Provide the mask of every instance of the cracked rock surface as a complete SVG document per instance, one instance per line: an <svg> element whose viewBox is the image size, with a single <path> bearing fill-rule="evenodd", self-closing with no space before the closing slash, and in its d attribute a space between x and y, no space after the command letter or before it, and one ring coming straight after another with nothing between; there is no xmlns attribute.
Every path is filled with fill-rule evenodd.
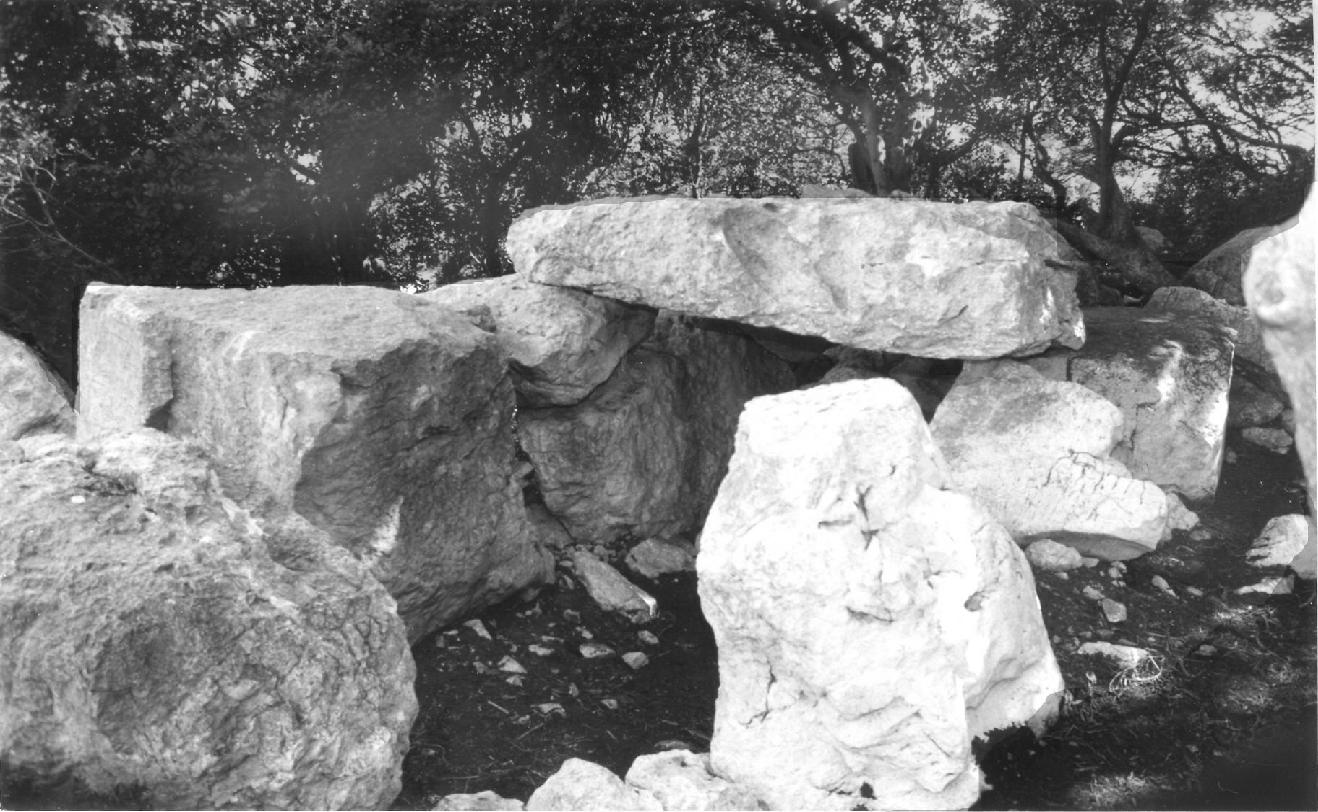
<svg viewBox="0 0 1318 812"><path fill-rule="evenodd" d="M70 808L101 808L108 802L140 808L379 808L390 804L401 788L401 768L417 706L413 685L415 667L393 599L362 565L297 516L254 518L220 494L200 449L152 430L79 446L64 438L41 437L0 445L0 776L7 798L29 793Z"/></svg>

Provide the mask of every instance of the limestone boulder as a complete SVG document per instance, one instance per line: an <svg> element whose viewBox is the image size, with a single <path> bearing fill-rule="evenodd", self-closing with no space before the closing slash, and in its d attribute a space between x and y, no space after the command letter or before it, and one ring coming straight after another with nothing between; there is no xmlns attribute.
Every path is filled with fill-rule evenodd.
<svg viewBox="0 0 1318 812"><path fill-rule="evenodd" d="M1259 243L1287 229L1295 223L1294 219L1278 225L1257 227L1243 230L1199 260L1183 278L1186 283L1232 305L1241 306L1246 304L1242 280L1252 252Z"/></svg>
<svg viewBox="0 0 1318 812"><path fill-rule="evenodd" d="M663 810L664 808L651 793L626 785L623 780L603 766L580 759L572 758L565 761L558 771L533 792L525 806L525 810L597 810L606 811Z"/></svg>
<svg viewBox="0 0 1318 812"><path fill-rule="evenodd" d="M1127 468L1111 456L1121 438L1123 421L1120 409L1103 397L1079 384L1049 380L1024 363L1005 361L969 365L929 423L934 439L947 462L951 487L976 499L1021 543L1045 537L1074 546L1085 554L1112 560L1131 558L1155 549L1160 541L1169 536L1169 497L1156 484L1133 478Z"/></svg>
<svg viewBox="0 0 1318 812"><path fill-rule="evenodd" d="M577 406L518 410L518 436L530 459L547 510L561 521L571 537L586 543L611 543L625 536L695 535L725 471L741 406L753 396L790 389L795 381L786 363L753 341L718 324L661 313L652 336L625 356L611 378Z"/></svg>
<svg viewBox="0 0 1318 812"><path fill-rule="evenodd" d="M212 470L196 446L148 431L111 437L82 448L67 439L41 437L0 445L0 758L4 795L26 792L68 808L101 808L107 803L166 809L387 808L401 788L401 766L416 708L413 659L394 601L361 563L296 516L254 517L218 493Z"/></svg>
<svg viewBox="0 0 1318 812"><path fill-rule="evenodd" d="M1155 291L1143 308L1146 313L1168 313L1180 318L1202 322L1211 328L1225 328L1231 331L1235 347L1234 360L1250 362L1265 370L1272 369L1271 361L1263 344L1261 327L1246 307L1227 303L1197 288L1181 286L1168 286Z"/></svg>
<svg viewBox="0 0 1318 812"><path fill-rule="evenodd" d="M533 542L524 510L513 435L514 395L497 340L454 311L416 296L377 288L295 287L258 290L180 290L92 285L81 303L79 437L146 425L203 443L215 461L225 490L243 504L262 509L294 510L365 562L394 595L413 641L458 617L552 578L552 558Z"/></svg>
<svg viewBox="0 0 1318 812"><path fill-rule="evenodd" d="M19 340L0 332L0 441L13 440L36 434L49 433L72 434L74 427L74 417L69 389L58 376L45 365L33 350Z"/></svg>
<svg viewBox="0 0 1318 812"><path fill-rule="evenodd" d="M712 774L710 770L708 754L698 754L685 750L672 750L637 757L625 776L625 784L653 795L665 810L755 810L761 808L757 799L746 790Z"/></svg>
<svg viewBox="0 0 1318 812"><path fill-rule="evenodd" d="M941 459L915 402L899 384L883 379L847 382L752 400L743 412L731 464L704 529L697 564L701 602L717 641L720 683L710 755L712 772L780 809L964 809L978 798L980 778L970 742L996 729L1045 721L1054 711L1063 686L1041 618L1029 564L1008 534L971 499L948 490Z"/></svg>
<svg viewBox="0 0 1318 812"><path fill-rule="evenodd" d="M1318 480L1318 451L1315 447L1315 233L1318 229L1318 201L1312 191L1295 226L1267 237L1255 246L1244 281L1245 300L1262 327L1264 342L1293 404L1296 444L1308 481L1308 494L1310 507L1317 506L1315 484Z"/></svg>
<svg viewBox="0 0 1318 812"><path fill-rule="evenodd" d="M653 325L654 311L625 305L577 291L533 283L518 275L454 283L426 293L421 296L469 314L488 309L500 344L508 356L516 389L527 406L571 405L580 401L607 379L627 352L648 335Z"/></svg>
<svg viewBox="0 0 1318 812"><path fill-rule="evenodd" d="M581 289L618 300L814 336L865 349L894 351L925 357L986 358L1038 352L1056 342L1077 347L1084 337L1073 273L1062 268L1075 254L1030 205L1015 203L954 204L916 200L767 198L614 200L536 209L522 215L510 227L506 246L518 272L532 281Z"/></svg>
<svg viewBox="0 0 1318 812"><path fill-rule="evenodd" d="M1174 313L1135 308L1090 308L1084 312L1089 336L1083 348L1052 353L1066 357L1065 376L1057 378L1081 384L1115 404L1122 412L1121 438L1112 452L1113 459L1124 464L1135 478L1150 481L1194 501L1211 497L1216 491L1223 455L1232 376L1233 342L1229 332L1204 321L1182 318ZM1044 362L1037 369L1055 376L1062 367Z"/></svg>

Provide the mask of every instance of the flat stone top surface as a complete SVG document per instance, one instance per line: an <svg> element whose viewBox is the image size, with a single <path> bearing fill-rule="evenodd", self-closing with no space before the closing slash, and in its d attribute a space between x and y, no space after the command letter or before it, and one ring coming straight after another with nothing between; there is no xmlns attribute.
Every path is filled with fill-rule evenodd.
<svg viewBox="0 0 1318 812"><path fill-rule="evenodd" d="M203 330L213 330L234 335L241 344L266 352L291 354L308 352L337 358L376 357L409 339L432 340L439 337L458 346L474 345L488 338L468 318L431 300L399 291L363 286L297 286L255 289L185 289L141 286L92 285L85 294L84 307L99 298L150 313L190 323Z"/></svg>
<svg viewBox="0 0 1318 812"><path fill-rule="evenodd" d="M1017 203L949 203L902 199L658 199L597 201L528 211L511 224L507 246L518 272L537 282L576 288L628 302L823 337L867 349L889 349L933 357L989 357L1038 351L1056 341L1074 346L1084 335L1074 291L1074 276L1064 268L1076 255L1031 206Z"/></svg>

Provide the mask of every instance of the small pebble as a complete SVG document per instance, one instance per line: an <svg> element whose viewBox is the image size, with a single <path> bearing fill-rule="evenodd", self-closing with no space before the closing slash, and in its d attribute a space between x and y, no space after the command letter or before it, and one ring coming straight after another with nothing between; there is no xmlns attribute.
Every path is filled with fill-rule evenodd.
<svg viewBox="0 0 1318 812"><path fill-rule="evenodd" d="M1100 559L1093 557L1082 557L1081 562L1084 567L1089 568L1096 567L1100 563Z"/></svg>
<svg viewBox="0 0 1318 812"><path fill-rule="evenodd" d="M575 610L567 609L562 612L564 619L572 623L579 623L581 619L580 613Z"/></svg>
<svg viewBox="0 0 1318 812"><path fill-rule="evenodd" d="M566 712L564 708L560 703L552 702L536 704L534 707L539 713L546 715L555 715L566 716Z"/></svg>
<svg viewBox="0 0 1318 812"><path fill-rule="evenodd" d="M1200 542L1207 541L1213 538L1212 532L1203 527L1197 527L1190 531L1190 538L1194 541Z"/></svg>
<svg viewBox="0 0 1318 812"><path fill-rule="evenodd" d="M83 504L87 501L85 495L78 494L78 495L71 496L69 501L73 504Z"/></svg>
<svg viewBox="0 0 1318 812"><path fill-rule="evenodd" d="M613 656L614 650L610 647L601 643L588 642L581 645L579 648L580 655L588 659L598 659Z"/></svg>
<svg viewBox="0 0 1318 812"><path fill-rule="evenodd" d="M659 638L653 633L647 630L641 630L637 635L640 642L646 645L659 645Z"/></svg>
<svg viewBox="0 0 1318 812"><path fill-rule="evenodd" d="M1069 574L1066 572L1056 572L1055 575L1059 580L1069 580Z"/></svg>
<svg viewBox="0 0 1318 812"><path fill-rule="evenodd" d="M569 683L568 692L569 696L576 698L580 694L580 690L575 682Z"/></svg>
<svg viewBox="0 0 1318 812"><path fill-rule="evenodd" d="M507 677L504 681L509 685L515 687L523 687L524 683L524 676L520 674L514 674Z"/></svg>
<svg viewBox="0 0 1318 812"><path fill-rule="evenodd" d="M1186 586L1185 591L1189 594L1195 597L1201 597L1205 594L1203 590L1197 587L1193 586Z"/></svg>
<svg viewBox="0 0 1318 812"><path fill-rule="evenodd" d="M588 629L584 627L578 627L576 631L581 638L588 641L594 639L594 634Z"/></svg>
<svg viewBox="0 0 1318 812"><path fill-rule="evenodd" d="M1103 599L1103 595L1102 591L1091 585L1086 585L1082 592L1083 596L1090 600L1095 600L1095 601Z"/></svg>
<svg viewBox="0 0 1318 812"><path fill-rule="evenodd" d="M610 710L616 710L619 708L619 704L617 700L613 699L602 699L601 704L605 707Z"/></svg>
<svg viewBox="0 0 1318 812"><path fill-rule="evenodd" d="M463 623L462 625L476 633L480 637L487 640L492 640L492 636L483 622L479 619L473 619Z"/></svg>
<svg viewBox="0 0 1318 812"><path fill-rule="evenodd" d="M1218 653L1218 649L1214 646L1210 644L1201 644L1196 650L1196 654L1203 656L1214 656Z"/></svg>
<svg viewBox="0 0 1318 812"><path fill-rule="evenodd" d="M1127 568L1123 562L1113 562L1108 569L1108 574L1111 579L1116 580L1123 578Z"/></svg>
<svg viewBox="0 0 1318 812"><path fill-rule="evenodd" d="M532 644L527 647L529 652L538 656L544 657L553 654L554 649L536 644Z"/></svg>
<svg viewBox="0 0 1318 812"><path fill-rule="evenodd" d="M1238 461L1238 454L1235 450L1227 448L1224 457L1226 464L1233 465Z"/></svg>
<svg viewBox="0 0 1318 812"><path fill-rule="evenodd" d="M1167 594L1175 598L1175 593L1168 582L1161 575L1154 575L1150 580L1150 582L1154 587Z"/></svg>
<svg viewBox="0 0 1318 812"><path fill-rule="evenodd" d="M648 665L649 661L648 656L641 652L629 652L622 655L622 659L628 666L634 670L638 670Z"/></svg>
<svg viewBox="0 0 1318 812"><path fill-rule="evenodd" d="M505 656L500 661L498 665L499 670L511 674L527 674L526 670L517 660L510 656Z"/></svg>
<svg viewBox="0 0 1318 812"><path fill-rule="evenodd" d="M1119 602L1105 597L1100 603L1104 615L1109 622L1114 623L1121 623L1127 620L1128 614L1126 606Z"/></svg>

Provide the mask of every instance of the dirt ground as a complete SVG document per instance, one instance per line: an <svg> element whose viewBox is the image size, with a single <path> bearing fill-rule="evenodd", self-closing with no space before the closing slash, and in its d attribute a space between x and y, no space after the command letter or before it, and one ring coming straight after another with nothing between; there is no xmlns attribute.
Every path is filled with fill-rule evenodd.
<svg viewBox="0 0 1318 812"><path fill-rule="evenodd" d="M1230 437L1231 456L1214 504L1198 507L1208 536L1179 533L1155 553L1129 562L1124 573L1103 564L1067 574L1037 573L1041 607L1068 689L1062 717L1041 741L1026 732L1007 736L980 755L988 783L978 809L1318 809L1314 588L1301 581L1292 595L1236 595L1236 589L1284 572L1249 567L1244 554L1268 517L1304 509L1298 457L1273 455ZM421 711L414 728L397 809L429 809L444 794L488 790L523 800L570 756L595 761L622 775L636 756L668 748L708 749L717 689L716 650L696 598L694 575L637 582L659 599L660 616L641 628L601 612L568 577L529 603L499 607L480 618L487 639L468 625L427 638L414 647ZM1143 647L1152 655L1130 669L1075 651L1085 641L1102 641ZM1111 624L1084 590L1089 585L1127 606L1128 620ZM588 659L579 652L582 643L605 643L613 655ZM644 653L649 663L635 670L621 659L628 652ZM1174 595L1153 585L1159 575Z"/></svg>

